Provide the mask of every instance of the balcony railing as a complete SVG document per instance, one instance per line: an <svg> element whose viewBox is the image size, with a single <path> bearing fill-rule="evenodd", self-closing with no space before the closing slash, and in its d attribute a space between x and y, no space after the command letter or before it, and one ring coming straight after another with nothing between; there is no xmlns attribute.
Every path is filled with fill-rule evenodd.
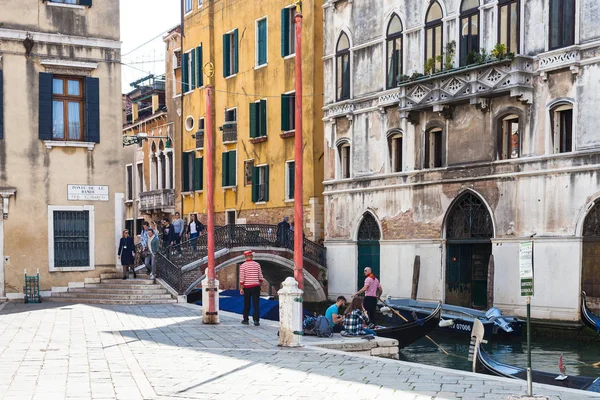
<svg viewBox="0 0 600 400"><path fill-rule="evenodd" d="M237 122L227 122L222 126L223 138L223 142L233 142L237 141Z"/></svg>
<svg viewBox="0 0 600 400"><path fill-rule="evenodd" d="M174 210L174 198L175 198L173 189L159 189L161 190L156 190L144 192L140 193L140 211L151 211L158 210L162 211L169 212Z"/></svg>

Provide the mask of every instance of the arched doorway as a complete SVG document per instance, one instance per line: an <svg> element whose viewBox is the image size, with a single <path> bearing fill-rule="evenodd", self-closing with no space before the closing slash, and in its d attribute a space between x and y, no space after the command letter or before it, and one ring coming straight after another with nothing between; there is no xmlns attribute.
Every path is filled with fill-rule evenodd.
<svg viewBox="0 0 600 400"><path fill-rule="evenodd" d="M446 223L446 231L447 247L445 300L447 304L484 309L488 309L487 299L488 277L488 266L490 257L492 253L491 240L493 236L493 225L491 216L482 200L472 193L466 192L454 203L449 212Z"/></svg>
<svg viewBox="0 0 600 400"><path fill-rule="evenodd" d="M582 278L582 290L587 293L589 306L595 310L600 309L600 206L596 203L586 217L583 225Z"/></svg>
<svg viewBox="0 0 600 400"><path fill-rule="evenodd" d="M365 267L371 267L373 274L380 279L380 247L379 243L381 236L378 224L373 215L369 213L365 213L359 227L357 240L358 242L358 272L357 289L363 288L365 277L363 272Z"/></svg>

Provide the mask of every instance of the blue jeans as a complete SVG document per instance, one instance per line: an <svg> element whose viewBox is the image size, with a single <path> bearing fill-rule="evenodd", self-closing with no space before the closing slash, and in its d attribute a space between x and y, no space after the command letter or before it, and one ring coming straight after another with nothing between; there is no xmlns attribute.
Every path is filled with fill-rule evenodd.
<svg viewBox="0 0 600 400"><path fill-rule="evenodd" d="M365 334L370 335L372 335L377 336L376 332L370 329L366 328L364 330Z"/></svg>
<svg viewBox="0 0 600 400"><path fill-rule="evenodd" d="M193 251L196 252L197 250L197 238L199 237L199 233L197 232L195 233L191 233L190 235L190 239L192 242Z"/></svg>

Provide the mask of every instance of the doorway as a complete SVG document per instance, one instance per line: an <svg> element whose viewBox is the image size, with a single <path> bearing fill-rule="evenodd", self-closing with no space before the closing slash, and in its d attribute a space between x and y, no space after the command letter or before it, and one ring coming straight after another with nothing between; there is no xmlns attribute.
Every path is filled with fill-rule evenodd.
<svg viewBox="0 0 600 400"><path fill-rule="evenodd" d="M369 213L365 213L359 227L357 242L358 248L358 269L357 290L364 286L365 277L363 272L365 267L369 267L372 269L372 273L380 280L380 246L379 242L381 237L379 227L374 217Z"/></svg>
<svg viewBox="0 0 600 400"><path fill-rule="evenodd" d="M459 198L450 209L446 224L446 236L447 240L446 255L445 303L470 308L487 309L492 305L487 303L489 280L494 278L488 276L488 267L492 250L491 239L493 235L493 225L491 216L481 199L472 193L466 193Z"/></svg>
<svg viewBox="0 0 600 400"><path fill-rule="evenodd" d="M596 203L585 218L583 229L582 258L582 280L581 284L582 290L586 292L588 305L592 310L596 312L600 311L600 207Z"/></svg>

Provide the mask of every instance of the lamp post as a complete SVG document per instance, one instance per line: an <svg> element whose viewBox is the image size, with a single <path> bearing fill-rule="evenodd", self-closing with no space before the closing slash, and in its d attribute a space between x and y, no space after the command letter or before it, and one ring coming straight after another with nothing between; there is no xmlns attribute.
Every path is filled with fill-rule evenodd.
<svg viewBox="0 0 600 400"><path fill-rule="evenodd" d="M302 35L302 18L301 1L297 1L296 5L295 26L296 24L295 41L295 72L296 76L295 87L295 169L294 206L294 277L298 283L299 288L303 290L303 202L303 138L302 115Z"/></svg>

